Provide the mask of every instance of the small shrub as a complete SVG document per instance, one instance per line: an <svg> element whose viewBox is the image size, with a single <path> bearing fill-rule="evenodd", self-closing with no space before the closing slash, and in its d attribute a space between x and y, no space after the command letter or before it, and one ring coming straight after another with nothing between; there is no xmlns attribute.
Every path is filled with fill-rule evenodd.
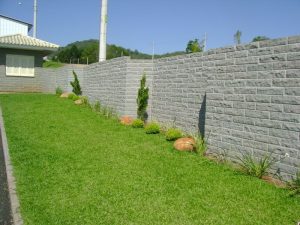
<svg viewBox="0 0 300 225"><path fill-rule="evenodd" d="M260 178L267 174L267 171L273 163L272 158L271 160L271 155L264 156L264 157L259 159L255 159L253 155L248 153L249 154L242 154L242 157L237 159L240 161L240 165L244 171L245 172L250 175Z"/></svg>
<svg viewBox="0 0 300 225"><path fill-rule="evenodd" d="M68 95L68 99L73 100L73 98L77 98L74 96L77 96L73 93L71 93Z"/></svg>
<svg viewBox="0 0 300 225"><path fill-rule="evenodd" d="M150 88L146 87L146 76L144 73L140 82L140 87L138 91L137 101L138 109L137 107L137 112L138 118L144 121L145 122L147 118L147 112L146 112L148 104L149 94L149 89Z"/></svg>
<svg viewBox="0 0 300 225"><path fill-rule="evenodd" d="M135 119L132 124L132 127L135 128L143 128L144 126L144 122L140 119Z"/></svg>
<svg viewBox="0 0 300 225"><path fill-rule="evenodd" d="M63 92L63 90L59 87L57 87L55 91L57 96L60 96Z"/></svg>
<svg viewBox="0 0 300 225"><path fill-rule="evenodd" d="M156 134L160 133L160 125L158 123L152 122L150 123L149 123L145 126L145 130L146 134Z"/></svg>
<svg viewBox="0 0 300 225"><path fill-rule="evenodd" d="M95 105L94 106L94 110L97 112L101 112L101 105L99 101L96 101Z"/></svg>
<svg viewBox="0 0 300 225"><path fill-rule="evenodd" d="M288 182L287 183L287 187L290 191L289 195L292 196L300 195L300 171L296 174L296 178L293 178L292 181Z"/></svg>
<svg viewBox="0 0 300 225"><path fill-rule="evenodd" d="M72 98L73 101L79 100L80 98L80 97L74 94Z"/></svg>
<svg viewBox="0 0 300 225"><path fill-rule="evenodd" d="M77 95L81 95L82 93L78 78L76 73L74 72L76 71L73 71L74 81L71 81L70 83L73 88L72 92L73 90L73 94L74 93Z"/></svg>
<svg viewBox="0 0 300 225"><path fill-rule="evenodd" d="M174 141L182 137L183 136L181 131L179 129L173 128L171 128L167 130L165 134L166 138L166 140L170 141Z"/></svg>

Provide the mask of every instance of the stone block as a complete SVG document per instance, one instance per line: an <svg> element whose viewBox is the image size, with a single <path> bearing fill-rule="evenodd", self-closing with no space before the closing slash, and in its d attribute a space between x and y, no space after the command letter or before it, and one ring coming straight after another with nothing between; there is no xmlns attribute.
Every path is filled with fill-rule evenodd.
<svg viewBox="0 0 300 225"><path fill-rule="evenodd" d="M271 96L257 95L247 95L246 97L246 101L249 102L267 103L270 103L271 101Z"/></svg>
<svg viewBox="0 0 300 225"><path fill-rule="evenodd" d="M281 113L279 112L271 112L270 115L271 120L285 121L287 122L300 123L300 114Z"/></svg>
<svg viewBox="0 0 300 225"><path fill-rule="evenodd" d="M288 95L296 96L300 96L300 88L285 88L285 94Z"/></svg>
<svg viewBox="0 0 300 225"><path fill-rule="evenodd" d="M267 63L265 64L253 65L247 66L247 71L265 71L272 70L273 68L273 64L269 63Z"/></svg>
<svg viewBox="0 0 300 225"><path fill-rule="evenodd" d="M284 93L284 89L282 88L258 88L257 90L257 94L266 95L283 95ZM268 84L270 83L266 83L266 85ZM271 81L270 82L271 84Z"/></svg>
<svg viewBox="0 0 300 225"><path fill-rule="evenodd" d="M281 104L287 104L296 105L300 105L300 97L296 96L273 96L271 97L271 101L272 103Z"/></svg>
<svg viewBox="0 0 300 225"><path fill-rule="evenodd" d="M283 105L279 104L270 104L266 103L268 104L262 103L256 103L256 110L261 111L277 112L283 112Z"/></svg>

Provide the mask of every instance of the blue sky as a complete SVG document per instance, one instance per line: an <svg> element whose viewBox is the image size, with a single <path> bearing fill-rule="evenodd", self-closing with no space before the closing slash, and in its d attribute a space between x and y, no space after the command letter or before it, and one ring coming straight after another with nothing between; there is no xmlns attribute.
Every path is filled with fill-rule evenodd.
<svg viewBox="0 0 300 225"><path fill-rule="evenodd" d="M108 0L109 13L108 22L108 43L114 44L148 53L152 53L152 43L155 42L156 53L165 53L185 49L188 41L195 38L202 39L206 31L208 39L207 48L215 48L233 44L233 36L237 29L242 30L242 43L250 42L254 36L263 35L275 38L300 34L300 0L211 0L207 1L197 0ZM99 32L100 4L102 0L38 0L38 38L52 42L62 46L74 41L93 38L98 40ZM0 13L12 17L29 22L33 21L33 0L0 0Z"/></svg>

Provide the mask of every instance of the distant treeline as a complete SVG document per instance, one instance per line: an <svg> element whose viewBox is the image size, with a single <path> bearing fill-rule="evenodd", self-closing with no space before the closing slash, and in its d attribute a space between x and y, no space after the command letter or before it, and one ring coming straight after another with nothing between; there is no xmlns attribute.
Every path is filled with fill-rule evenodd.
<svg viewBox="0 0 300 225"><path fill-rule="evenodd" d="M57 61L63 63L72 63L89 64L93 63L98 62L99 48L99 40L86 40L84 41L80 41L69 44L65 47L61 47L57 52L50 56L53 61ZM152 55L139 52L138 50L133 50L114 45L107 45L107 59L110 59L125 56L129 56L133 59L151 59ZM155 55L155 58L159 58L177 55L186 54L183 50L178 52L169 53L161 55Z"/></svg>

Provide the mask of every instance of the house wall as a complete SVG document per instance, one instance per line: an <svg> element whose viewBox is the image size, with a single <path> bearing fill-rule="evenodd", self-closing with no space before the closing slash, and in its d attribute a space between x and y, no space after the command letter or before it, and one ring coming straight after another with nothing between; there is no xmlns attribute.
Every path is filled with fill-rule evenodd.
<svg viewBox="0 0 300 225"><path fill-rule="evenodd" d="M209 50L204 53L198 53L153 60L131 60L128 56L82 67L69 66L57 69L37 69L36 91L53 92L58 85L66 91L72 91L69 83L73 78L72 73L73 69L78 75L83 92L93 102L99 100L102 104L116 109L120 115L127 115L136 116L136 98L141 76L145 71L150 92L148 112L150 120L155 120L165 125L175 125L191 133L199 132L208 138L209 152L218 155L226 155L229 160L234 160L242 153L248 152L257 157L261 157L272 152L276 161L272 168L272 172L280 174L285 179L294 174L300 167L300 36L279 39ZM0 91L3 91L7 77L3 76L0 69ZM25 91L18 83L9 87L17 91ZM21 78L22 82L27 82L25 78Z"/></svg>
<svg viewBox="0 0 300 225"><path fill-rule="evenodd" d="M42 66L42 62L43 54L35 51L18 50L10 49L6 49L0 48L0 90L3 92L38 92L42 91L41 87L41 83L39 75L35 72L35 77L24 77L10 76L6 76L6 66L5 68L6 60L6 55L8 54L27 55L31 56L35 56L35 65L36 69L40 68Z"/></svg>
<svg viewBox="0 0 300 225"><path fill-rule="evenodd" d="M27 25L23 23L19 22L6 18L0 17L0 36L12 35L17 34L28 35L28 25Z"/></svg>

